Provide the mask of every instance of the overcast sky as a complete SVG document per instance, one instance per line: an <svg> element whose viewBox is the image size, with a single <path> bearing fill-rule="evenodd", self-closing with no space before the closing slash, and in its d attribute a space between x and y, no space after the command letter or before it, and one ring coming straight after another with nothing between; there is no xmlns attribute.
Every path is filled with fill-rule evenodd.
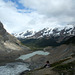
<svg viewBox="0 0 75 75"><path fill-rule="evenodd" d="M53 28L67 25L68 24L75 24L75 0L0 0L0 20L4 25L4 26L9 33L13 33L22 31L31 30L35 30L37 31L46 27Z"/></svg>

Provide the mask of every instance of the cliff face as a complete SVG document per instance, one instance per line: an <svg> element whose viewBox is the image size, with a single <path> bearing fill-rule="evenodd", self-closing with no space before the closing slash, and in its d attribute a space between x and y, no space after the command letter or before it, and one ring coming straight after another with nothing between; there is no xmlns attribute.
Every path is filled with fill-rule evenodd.
<svg viewBox="0 0 75 75"><path fill-rule="evenodd" d="M0 21L0 61L5 60L14 59L18 57L20 55L28 52L29 48L25 46L22 46L19 40L18 40L13 36L7 32L4 28L2 23Z"/></svg>

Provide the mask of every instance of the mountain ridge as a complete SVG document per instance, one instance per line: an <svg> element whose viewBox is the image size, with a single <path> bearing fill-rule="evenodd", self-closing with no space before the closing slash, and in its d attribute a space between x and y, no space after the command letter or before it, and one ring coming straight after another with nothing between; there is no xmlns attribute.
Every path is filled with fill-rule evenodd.
<svg viewBox="0 0 75 75"><path fill-rule="evenodd" d="M4 62L8 61L12 60L10 61L17 59L15 58L20 57L18 56L28 52L30 49L27 47L22 45L20 41L12 35L7 32L4 27L2 23L0 21L0 62L6 61Z"/></svg>
<svg viewBox="0 0 75 75"><path fill-rule="evenodd" d="M53 36L57 37L55 36L67 35L67 36L71 35L75 35L75 30L74 32L75 28L74 25L68 25L62 28L58 27L53 29L49 28L48 27L41 30L37 32L36 31L32 31L30 30L29 32L29 30L25 32L21 32L17 34L18 33L14 33L12 34L18 38L29 38L30 39L31 38L36 39L44 37L49 37ZM26 35L27 34L29 35Z"/></svg>
<svg viewBox="0 0 75 75"><path fill-rule="evenodd" d="M52 29L48 28L45 28L37 32L32 35L32 33L28 38L27 36L22 38L23 37L17 37L22 43L28 46L31 46L29 45L36 47L34 46L39 47L53 46L58 46L62 44L67 40L72 37L75 36L75 26L73 25L67 25L66 27L60 28L56 28Z"/></svg>

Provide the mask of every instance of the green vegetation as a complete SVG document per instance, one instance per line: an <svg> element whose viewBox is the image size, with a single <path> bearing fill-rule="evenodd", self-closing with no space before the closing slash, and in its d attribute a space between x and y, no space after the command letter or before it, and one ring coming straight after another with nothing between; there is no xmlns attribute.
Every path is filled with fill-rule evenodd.
<svg viewBox="0 0 75 75"><path fill-rule="evenodd" d="M57 66L63 62L69 60L71 58L65 58L67 59L63 59L59 61L55 62L51 64L51 67L53 67Z"/></svg>
<svg viewBox="0 0 75 75"><path fill-rule="evenodd" d="M32 72L28 72L28 73L25 74L27 75L32 75Z"/></svg>
<svg viewBox="0 0 75 75"><path fill-rule="evenodd" d="M70 44L70 43L75 45L75 36L72 37L63 43L66 44Z"/></svg>
<svg viewBox="0 0 75 75"><path fill-rule="evenodd" d="M40 47L33 43L33 42L28 43L26 42L25 44L25 41L29 40L28 39L26 40L27 39L22 40L24 39L20 40L22 45L24 45L28 47L32 50L36 51L39 50L43 50L44 48L45 47Z"/></svg>
<svg viewBox="0 0 75 75"><path fill-rule="evenodd" d="M53 47L60 45L57 43L56 42L54 39L47 39L43 38L41 39L19 39L23 45L25 45L29 47L34 50L43 49L44 47L51 46L55 46Z"/></svg>
<svg viewBox="0 0 75 75"><path fill-rule="evenodd" d="M31 50L35 51L42 50L45 48L43 47L38 47L27 45L25 46L28 46Z"/></svg>
<svg viewBox="0 0 75 75"><path fill-rule="evenodd" d="M53 70L58 71L60 75L62 72L64 75L68 74L66 75L75 75L74 71L75 73L75 61L73 61L73 62L65 64L61 64L53 68Z"/></svg>
<svg viewBox="0 0 75 75"><path fill-rule="evenodd" d="M35 39L19 39L22 43L22 44L32 47L37 47L37 48L41 47L54 46L58 46L62 44L71 44L69 43L75 44L75 36L72 37L65 41L63 41L59 43L55 42L57 41L53 39L55 38L47 38Z"/></svg>

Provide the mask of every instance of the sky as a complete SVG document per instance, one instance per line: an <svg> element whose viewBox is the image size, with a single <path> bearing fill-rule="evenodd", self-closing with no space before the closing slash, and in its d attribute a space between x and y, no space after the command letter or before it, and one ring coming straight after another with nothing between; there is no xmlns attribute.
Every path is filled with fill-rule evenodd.
<svg viewBox="0 0 75 75"><path fill-rule="evenodd" d="M5 29L10 33L16 33L29 30L39 31L40 30L47 27L51 28L62 27L68 24L75 24L75 0L0 0L0 20L3 24Z"/></svg>

